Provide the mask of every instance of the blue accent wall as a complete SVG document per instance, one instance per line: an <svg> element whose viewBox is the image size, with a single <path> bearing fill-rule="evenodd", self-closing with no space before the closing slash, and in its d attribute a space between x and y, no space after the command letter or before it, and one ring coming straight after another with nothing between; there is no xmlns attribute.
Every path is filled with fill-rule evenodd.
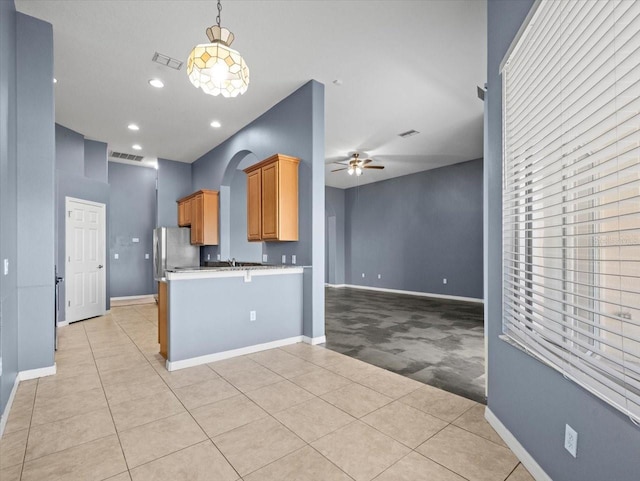
<svg viewBox="0 0 640 481"><path fill-rule="evenodd" d="M325 282L334 285L338 285L345 284L345 198L346 190L330 187L326 187L325 192L325 243L326 247L325 254Z"/></svg>
<svg viewBox="0 0 640 481"><path fill-rule="evenodd" d="M165 159L158 159L157 184L157 227L177 227L177 200L192 193L192 181L191 176L192 164L183 163Z"/></svg>
<svg viewBox="0 0 640 481"><path fill-rule="evenodd" d="M156 169L146 168L109 161L108 170L110 190L109 241L108 253L110 269L110 292L112 297L120 297L153 294L156 290L153 273L153 253L152 238L156 215ZM135 237L140 242L132 242ZM145 259L145 254L149 254L149 259ZM113 257L117 252L119 259Z"/></svg>
<svg viewBox="0 0 640 481"><path fill-rule="evenodd" d="M345 246L346 284L358 285L482 299L483 295L482 234L482 159L471 161L347 189L345 196ZM442 284L445 277L448 284Z"/></svg>
<svg viewBox="0 0 640 481"><path fill-rule="evenodd" d="M84 174L86 178L102 182L107 182L108 177L107 168L107 144L103 142L87 140L85 138L84 143Z"/></svg>
<svg viewBox="0 0 640 481"><path fill-rule="evenodd" d="M19 371L25 371L54 365L54 163L55 153L53 80L53 31L51 25L33 17L17 13L17 103L19 107L17 119L17 214L19 221L17 227L18 248L17 269L19 336Z"/></svg>
<svg viewBox="0 0 640 481"><path fill-rule="evenodd" d="M65 251L65 198L70 197L105 204L106 228L106 240L109 238L110 197L106 174L107 169L106 144L101 142L85 140L83 135L56 123L55 128L55 158L56 210L55 234L56 244L56 267L60 276L65 277L66 272ZM65 322L65 313L64 302L66 294L66 282L59 284L60 307L58 313L58 322ZM106 266L106 289L105 310L110 309L110 267L107 261ZM89 172L90 178L84 175Z"/></svg>
<svg viewBox="0 0 640 481"><path fill-rule="evenodd" d="M640 430L626 417L557 372L498 338L502 331L501 304L502 225L501 194L502 152L502 87L499 66L517 32L533 4L533 0L488 0L488 91L485 99L487 139L485 150L484 195L488 210L485 220L487 297L485 308L485 315L488 328L488 407L552 479L560 481L637 481L640 477ZM563 447L565 426L568 422L578 433L578 451L575 460Z"/></svg>
<svg viewBox="0 0 640 481"><path fill-rule="evenodd" d="M0 379L0 412L4 416L8 400L19 372L53 366L53 329L54 311L53 307L54 225L54 158L53 47L52 28L50 24L16 12L13 0L0 2L0 264L7 259L8 271L6 276L0 266L0 352L3 367Z"/></svg>
<svg viewBox="0 0 640 481"><path fill-rule="evenodd" d="M17 121L16 84L16 12L13 0L0 1L0 267L4 258L10 262L9 274L5 276L0 270L0 355L2 359L3 369L0 378L0 415L4 413L7 402L18 373L18 323L16 263L17 259L17 188L16 173L17 169L16 138Z"/></svg>

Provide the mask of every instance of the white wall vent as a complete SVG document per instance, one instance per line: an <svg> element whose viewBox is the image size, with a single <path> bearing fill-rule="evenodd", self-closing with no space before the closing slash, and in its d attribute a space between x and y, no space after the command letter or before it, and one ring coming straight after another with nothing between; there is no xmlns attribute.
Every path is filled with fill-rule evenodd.
<svg viewBox="0 0 640 481"><path fill-rule="evenodd" d="M179 71L183 64L183 62L179 60L170 57L161 53L155 52L152 58L152 61L159 64Z"/></svg>

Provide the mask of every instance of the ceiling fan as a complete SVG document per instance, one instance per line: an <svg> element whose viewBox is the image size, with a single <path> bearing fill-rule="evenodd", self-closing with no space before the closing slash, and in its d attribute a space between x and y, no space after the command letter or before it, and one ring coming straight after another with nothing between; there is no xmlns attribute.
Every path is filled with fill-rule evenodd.
<svg viewBox="0 0 640 481"><path fill-rule="evenodd" d="M359 153L354 153L350 159L342 161L333 162L340 165L344 165L345 167L333 170L331 172L336 172L340 171L347 170L349 175L353 175L354 173L358 176L362 175L364 171L363 169L384 169L384 166L376 165L369 165L372 161L372 159L359 159Z"/></svg>

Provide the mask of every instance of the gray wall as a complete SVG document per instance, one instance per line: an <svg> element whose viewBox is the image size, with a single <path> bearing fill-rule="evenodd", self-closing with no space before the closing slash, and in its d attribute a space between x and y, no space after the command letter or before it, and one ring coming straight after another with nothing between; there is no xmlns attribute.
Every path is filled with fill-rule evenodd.
<svg viewBox="0 0 640 481"><path fill-rule="evenodd" d="M229 241L230 247L230 257L238 260L250 262L262 262L263 243L259 242L249 242L247 239L247 211L246 174L240 170L236 170L230 185L230 237Z"/></svg>
<svg viewBox="0 0 640 481"><path fill-rule="evenodd" d="M345 284L345 190L331 187L326 187L325 192L325 243L326 247L325 254L325 282L334 285Z"/></svg>
<svg viewBox="0 0 640 481"><path fill-rule="evenodd" d="M191 164L184 163L163 159L158 159L157 184L157 226L169 227L173 227L177 226L177 200L192 193Z"/></svg>
<svg viewBox="0 0 640 481"><path fill-rule="evenodd" d="M108 253L111 277L111 286L110 293L114 297L154 294L152 233L155 226L156 212L156 169L146 168L113 162L108 162L108 174L110 190L109 241ZM137 243L132 241L133 237L139 239ZM149 259L145 259L145 254L149 254ZM119 259L113 257L117 252Z"/></svg>
<svg viewBox="0 0 640 481"><path fill-rule="evenodd" d="M533 1L488 0L488 90L486 98L488 141L485 145L485 201L488 205L485 223L487 282L486 318L488 327L489 356L488 361L488 406L492 411L542 467L552 479L566 481L637 481L640 473L640 429L634 426L628 418L551 369L497 338L501 333L501 169L502 95L499 65L511 42L526 16ZM565 422L569 424L578 432L578 455L576 460L563 449Z"/></svg>
<svg viewBox="0 0 640 481"><path fill-rule="evenodd" d="M280 275L253 276L250 282L245 282L244 277L236 277L188 280L173 280L169 282L170 295L168 331L170 340L168 360L173 362L302 335L302 278L302 274L284 274ZM248 315L251 310L256 311L256 320L251 322Z"/></svg>
<svg viewBox="0 0 640 481"><path fill-rule="evenodd" d="M107 144L103 142L93 141L84 139L84 174L86 178L98 181L103 183L108 181L107 164Z"/></svg>
<svg viewBox="0 0 640 481"><path fill-rule="evenodd" d="M316 337L324 335L324 140L324 86L315 81L310 81L220 145L197 160L192 166L193 190L206 189L219 190L221 185L229 185L230 179L239 163L249 153L255 154L258 159L264 159L276 153L282 153L300 158L299 175L299 242L267 242L264 248L270 262L278 263L284 253L289 260L294 253L299 265L313 266L305 276L305 335Z"/></svg>
<svg viewBox="0 0 640 481"><path fill-rule="evenodd" d="M54 136L53 61L53 34L51 25L35 18L17 13L17 103L19 107L17 119L17 214L19 221L17 227L18 250L17 269L19 336L19 371L53 366L54 342L54 161L55 157Z"/></svg>
<svg viewBox="0 0 640 481"><path fill-rule="evenodd" d="M353 188L347 190L345 200L345 237L346 283L352 284L482 299L483 294L482 277L482 160L479 159ZM443 278L447 278L447 285L443 284Z"/></svg>
<svg viewBox="0 0 640 481"><path fill-rule="evenodd" d="M2 358L3 368L0 378L0 414L4 413L6 405L19 370L18 365L18 324L16 263L17 259L17 189L16 174L17 166L16 143L17 114L16 93L16 13L13 0L9 1L0 1L0 265L3 259L8 259L10 264L9 274L5 276L0 270L0 354Z"/></svg>
<svg viewBox="0 0 640 481"><path fill-rule="evenodd" d="M102 171L106 172L106 144L99 142L85 140L82 135L56 123L55 131L56 224L56 266L60 276L65 277L65 197L71 197L106 204L106 238L109 239L109 227L110 207L109 188L106 177L99 179ZM62 323L65 319L64 301L66 293L66 282L59 285L60 307L57 318ZM107 261L106 268L106 309L110 309L110 267ZM94 178L84 177L87 170ZM91 164L88 170L84 167Z"/></svg>
<svg viewBox="0 0 640 481"><path fill-rule="evenodd" d="M4 370L0 379L0 412L3 414L18 372L47 367L53 365L53 331L54 191L53 173L54 155L52 64L53 52L52 26L47 23L15 12L14 1L0 1L0 259L7 259L9 263L8 276L0 270L0 350Z"/></svg>

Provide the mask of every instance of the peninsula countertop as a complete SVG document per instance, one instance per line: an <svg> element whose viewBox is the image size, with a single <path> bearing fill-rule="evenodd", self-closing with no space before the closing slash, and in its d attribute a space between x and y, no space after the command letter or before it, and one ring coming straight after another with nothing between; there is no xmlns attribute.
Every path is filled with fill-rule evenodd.
<svg viewBox="0 0 640 481"><path fill-rule="evenodd" d="M292 265L240 265L238 266L217 266L213 267L201 266L173 268L166 271L166 280L180 280L223 277L247 277L271 275L292 274L302 274L304 266Z"/></svg>

